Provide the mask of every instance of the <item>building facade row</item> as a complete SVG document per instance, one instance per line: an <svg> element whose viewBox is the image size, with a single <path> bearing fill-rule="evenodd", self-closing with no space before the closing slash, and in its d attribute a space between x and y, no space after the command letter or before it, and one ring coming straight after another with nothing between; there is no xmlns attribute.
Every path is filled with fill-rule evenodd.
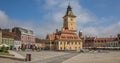
<svg viewBox="0 0 120 63"><path fill-rule="evenodd" d="M3 30L2 35L2 44L6 44L7 46L8 47L13 48L19 50L17 49L21 47L21 41L17 35L14 34L16 33L10 32L4 32Z"/></svg>
<svg viewBox="0 0 120 63"><path fill-rule="evenodd" d="M113 48L120 47L119 36L118 37L108 38L110 37L106 38L102 38L90 37L85 37L83 41L85 41L83 43L83 47L86 48L108 48L106 47L111 48Z"/></svg>
<svg viewBox="0 0 120 63"><path fill-rule="evenodd" d="M13 34L14 32L19 38L20 36L21 43L21 47L24 48L32 48L35 44L35 37L33 33L33 31L25 29L18 27L14 27L12 30Z"/></svg>
<svg viewBox="0 0 120 63"><path fill-rule="evenodd" d="M44 50L45 48L45 44L46 40L45 39L41 39L37 38L35 40L35 46L41 50Z"/></svg>
<svg viewBox="0 0 120 63"><path fill-rule="evenodd" d="M35 45L35 37L33 33L33 31L25 29L19 27L15 27L12 29L1 29L0 32L0 44L5 44L9 47L12 47L18 50L20 48L32 48L33 45Z"/></svg>

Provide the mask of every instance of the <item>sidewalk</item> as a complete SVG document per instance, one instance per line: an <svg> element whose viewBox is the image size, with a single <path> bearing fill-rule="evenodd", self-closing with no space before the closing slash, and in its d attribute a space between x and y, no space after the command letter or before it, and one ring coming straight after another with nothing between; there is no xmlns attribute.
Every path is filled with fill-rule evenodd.
<svg viewBox="0 0 120 63"><path fill-rule="evenodd" d="M80 53L80 54L69 59L61 63L120 63L120 52L111 52L109 53Z"/></svg>
<svg viewBox="0 0 120 63"><path fill-rule="evenodd" d="M25 59L25 57L21 55L16 52L9 50L9 53L15 55L14 57L22 59Z"/></svg>

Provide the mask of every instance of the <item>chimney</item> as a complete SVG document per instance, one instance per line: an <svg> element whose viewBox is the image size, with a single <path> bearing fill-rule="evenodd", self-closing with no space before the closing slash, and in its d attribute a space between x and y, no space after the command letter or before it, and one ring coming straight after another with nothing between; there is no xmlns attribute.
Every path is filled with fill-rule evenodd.
<svg viewBox="0 0 120 63"><path fill-rule="evenodd" d="M79 31L79 37L82 38L82 31Z"/></svg>
<svg viewBox="0 0 120 63"><path fill-rule="evenodd" d="M56 33L58 33L58 29L56 29Z"/></svg>

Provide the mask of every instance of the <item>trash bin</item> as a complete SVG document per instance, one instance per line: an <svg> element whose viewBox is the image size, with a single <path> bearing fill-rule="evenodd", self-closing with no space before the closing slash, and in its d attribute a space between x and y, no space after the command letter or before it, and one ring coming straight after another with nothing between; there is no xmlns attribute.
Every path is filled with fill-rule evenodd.
<svg viewBox="0 0 120 63"><path fill-rule="evenodd" d="M31 61L31 54L26 54L26 61Z"/></svg>

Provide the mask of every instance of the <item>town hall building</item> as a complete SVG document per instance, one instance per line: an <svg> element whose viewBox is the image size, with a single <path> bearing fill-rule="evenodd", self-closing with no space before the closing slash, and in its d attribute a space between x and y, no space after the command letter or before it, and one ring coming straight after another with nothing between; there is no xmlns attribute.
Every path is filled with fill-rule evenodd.
<svg viewBox="0 0 120 63"><path fill-rule="evenodd" d="M81 40L80 36L77 35L76 22L76 16L73 14L72 9L70 5L68 5L66 14L65 15L63 18L63 26L61 30L62 31L58 31L58 29L56 29L56 33L50 34L49 33L46 37L46 49L53 50L57 50L61 51L68 50L69 51L74 50L78 50L82 49L82 38ZM81 35L80 33L79 35Z"/></svg>

